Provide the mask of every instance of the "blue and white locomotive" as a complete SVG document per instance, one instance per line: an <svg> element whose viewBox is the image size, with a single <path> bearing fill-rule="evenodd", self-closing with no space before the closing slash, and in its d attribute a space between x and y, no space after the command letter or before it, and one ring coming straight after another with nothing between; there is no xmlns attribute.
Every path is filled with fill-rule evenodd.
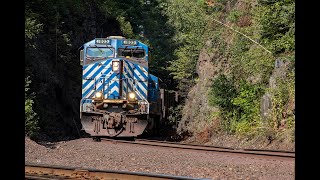
<svg viewBox="0 0 320 180"><path fill-rule="evenodd" d="M145 131L156 129L163 117L162 110L163 96L161 100L161 94L157 77L149 73L148 68L148 63L150 59L150 53L147 45L137 40L127 39L121 36L110 36L106 38L97 38L86 43L82 47L80 51L80 63L83 67L82 78L82 98L80 102L80 117L83 130L89 134L94 138L107 137L135 137L142 134Z"/></svg>

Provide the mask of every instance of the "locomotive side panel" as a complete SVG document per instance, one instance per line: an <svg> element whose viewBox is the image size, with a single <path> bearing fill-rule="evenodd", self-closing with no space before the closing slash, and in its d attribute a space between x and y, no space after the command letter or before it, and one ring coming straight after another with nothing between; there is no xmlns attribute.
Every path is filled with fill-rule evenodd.
<svg viewBox="0 0 320 180"><path fill-rule="evenodd" d="M170 91L165 89L160 89L161 96L162 118L166 121L169 115L169 108L172 107L176 107L176 106L178 103L179 99L178 92L174 91Z"/></svg>

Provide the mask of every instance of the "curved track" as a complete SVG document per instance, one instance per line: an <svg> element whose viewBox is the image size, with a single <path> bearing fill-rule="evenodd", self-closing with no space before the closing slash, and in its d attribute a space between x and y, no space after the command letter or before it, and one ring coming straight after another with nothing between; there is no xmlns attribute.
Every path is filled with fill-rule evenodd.
<svg viewBox="0 0 320 180"><path fill-rule="evenodd" d="M141 139L137 139L134 141L119 140L111 139L103 139L103 138L100 140L105 141L110 141L116 143L125 143L142 145L155 146L169 148L187 149L191 150L208 151L218 152L225 153L235 153L241 155L251 155L269 158L275 158L294 159L295 157L295 152L287 151L266 150L254 149L239 149L222 147L214 146L196 145L194 144L186 144L173 142L161 141L153 140Z"/></svg>
<svg viewBox="0 0 320 180"><path fill-rule="evenodd" d="M174 179L181 180L195 180L198 178L194 178L179 176L175 176L156 174L146 173L132 172L122 171L106 170L88 169L76 167L55 166L49 165L29 164L25 164L25 179L32 180L46 180L69 179L82 179L80 180L86 179L109 180L113 179L122 180L137 180L135 179L144 180L148 180L152 179L157 180L170 180Z"/></svg>

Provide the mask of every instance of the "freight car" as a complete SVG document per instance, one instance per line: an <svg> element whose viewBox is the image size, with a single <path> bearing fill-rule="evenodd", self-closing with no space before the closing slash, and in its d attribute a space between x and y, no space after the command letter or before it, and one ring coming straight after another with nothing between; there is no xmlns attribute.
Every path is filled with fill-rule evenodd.
<svg viewBox="0 0 320 180"><path fill-rule="evenodd" d="M164 89L160 89L159 82L159 78L149 73L148 64L150 60L150 52L148 46L140 41L132 39L127 39L121 36L110 36L106 38L96 38L82 45L80 52L80 63L82 66L82 98L80 101L80 117L83 130L96 140L102 137L136 137L146 132L156 132L164 122L168 115L168 108L177 104L177 93L171 93Z"/></svg>

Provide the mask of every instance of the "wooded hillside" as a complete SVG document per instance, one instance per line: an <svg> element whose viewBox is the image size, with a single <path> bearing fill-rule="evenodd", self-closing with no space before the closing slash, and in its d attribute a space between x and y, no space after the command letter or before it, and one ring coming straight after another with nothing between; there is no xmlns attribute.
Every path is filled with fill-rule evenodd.
<svg viewBox="0 0 320 180"><path fill-rule="evenodd" d="M35 137L38 131L53 137L79 136L81 127L79 116L79 103L81 96L81 67L79 63L79 47L84 43L96 37L106 37L112 35L120 35L130 38L136 38L149 45L153 51L149 69L151 73L159 77L168 88L178 90L182 100L182 104L172 111L170 121L178 126L178 132L195 135L204 131L213 132L221 132L249 137L256 136L264 136L274 138L283 138L294 142L295 108L295 38L295 2L291 0L199 0L195 1L185 0L122 0L112 1L94 0L86 1L37 0L33 1L25 1L25 41L26 83L25 96L26 134Z"/></svg>

